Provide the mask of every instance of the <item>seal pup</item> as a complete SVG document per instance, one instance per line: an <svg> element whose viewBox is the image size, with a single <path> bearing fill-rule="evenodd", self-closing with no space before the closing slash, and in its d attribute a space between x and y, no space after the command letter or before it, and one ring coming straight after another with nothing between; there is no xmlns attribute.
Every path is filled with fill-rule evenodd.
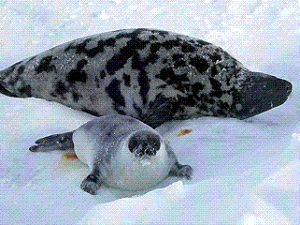
<svg viewBox="0 0 300 225"><path fill-rule="evenodd" d="M85 191L94 195L103 183L109 186L115 187L126 190L144 190L154 186L170 175L184 177L190 180L192 173L192 168L188 165L181 165L178 161L175 154L170 147L154 129L138 120L129 116L117 115L107 115L88 122L72 132L54 135L38 140L35 146L30 147L30 151L35 152L42 152L56 150L74 149L77 156L80 160L89 166L91 173L82 181L81 188Z"/></svg>
<svg viewBox="0 0 300 225"><path fill-rule="evenodd" d="M16 97L35 97L58 102L69 107L87 112L97 116L116 114L129 115L149 125L154 128L169 120L196 118L202 116L232 117L244 119L266 111L282 104L286 101L293 87L290 82L266 74L250 71L234 58L221 48L202 40L166 31L150 29L125 29L95 35L77 39L53 48L30 58L23 60L0 72L0 92L6 95Z"/></svg>

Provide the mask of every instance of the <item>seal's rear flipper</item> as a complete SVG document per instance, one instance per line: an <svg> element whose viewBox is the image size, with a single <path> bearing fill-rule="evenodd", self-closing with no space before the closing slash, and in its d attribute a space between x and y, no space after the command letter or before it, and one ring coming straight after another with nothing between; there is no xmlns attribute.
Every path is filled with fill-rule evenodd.
<svg viewBox="0 0 300 225"><path fill-rule="evenodd" d="M245 119L247 118L263 112L269 110L282 104L286 101L292 90L292 84L285 80L269 75L261 73L249 71L244 82L240 91L234 97L236 110L235 114L237 118L241 119Z"/></svg>
<svg viewBox="0 0 300 225"><path fill-rule="evenodd" d="M10 97L19 97L13 93L12 93L5 88L1 83L1 80L0 83L0 93Z"/></svg>
<svg viewBox="0 0 300 225"><path fill-rule="evenodd" d="M99 176L94 172L93 172L90 174L82 181L81 186L82 190L83 190L91 194L92 195L96 195L97 191L100 189L102 182Z"/></svg>
<svg viewBox="0 0 300 225"><path fill-rule="evenodd" d="M69 133L57 134L42 138L36 141L36 145L30 147L29 150L33 152L44 152L58 150L74 150L74 144L72 139L73 133L74 132L67 132Z"/></svg>

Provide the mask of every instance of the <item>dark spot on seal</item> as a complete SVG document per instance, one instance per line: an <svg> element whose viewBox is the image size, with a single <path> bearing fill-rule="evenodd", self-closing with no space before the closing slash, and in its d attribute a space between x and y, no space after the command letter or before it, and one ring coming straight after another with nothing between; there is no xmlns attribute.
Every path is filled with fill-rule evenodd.
<svg viewBox="0 0 300 225"><path fill-rule="evenodd" d="M141 108L134 102L133 105L134 108L138 115L139 115L138 118L141 119L143 118L143 112Z"/></svg>
<svg viewBox="0 0 300 225"><path fill-rule="evenodd" d="M204 111L208 111L208 108L206 104L201 104L199 108Z"/></svg>
<svg viewBox="0 0 300 225"><path fill-rule="evenodd" d="M104 70L100 72L100 77L101 79L105 79L106 75L105 71Z"/></svg>
<svg viewBox="0 0 300 225"><path fill-rule="evenodd" d="M72 48L73 43L71 43L65 48L64 52L67 52L71 50Z"/></svg>
<svg viewBox="0 0 300 225"><path fill-rule="evenodd" d="M188 42L184 41L181 47L182 51L182 52L187 53L191 53L195 52L196 48L190 44Z"/></svg>
<svg viewBox="0 0 300 225"><path fill-rule="evenodd" d="M99 113L93 110L88 109L84 107L84 108L81 109L82 111L87 113L98 117L101 116Z"/></svg>
<svg viewBox="0 0 300 225"><path fill-rule="evenodd" d="M168 40L162 43L161 42L161 47L162 45L165 49L169 50L173 48L173 47L177 47L180 46L182 41L180 41L182 40L178 38L174 40Z"/></svg>
<svg viewBox="0 0 300 225"><path fill-rule="evenodd" d="M68 88L66 86L62 81L58 81L56 85L55 92L56 93L60 95L63 95L68 92Z"/></svg>
<svg viewBox="0 0 300 225"><path fill-rule="evenodd" d="M49 72L57 70L55 69L57 68L53 65L51 65L52 60L54 60L57 58L52 56L47 56L43 58L42 58L39 63L39 64L35 69L35 70L38 74L44 72Z"/></svg>
<svg viewBox="0 0 300 225"><path fill-rule="evenodd" d="M108 73L108 74L113 75L115 74L115 72L122 68L126 64L128 59L134 55L138 54L137 51L137 50L141 50L145 48L149 42L150 41L145 41L141 40L135 36L134 33L132 33L130 34L134 36L131 37L131 40L128 41L126 46L122 48L121 48L119 53L114 55L107 63L106 65L106 69Z"/></svg>
<svg viewBox="0 0 300 225"><path fill-rule="evenodd" d="M109 85L105 88L106 92L110 98L114 101L115 109L119 108L119 106L121 106L125 107L125 101L124 97L121 92L120 87L120 83L122 82L115 78L115 79L112 80Z"/></svg>
<svg viewBox="0 0 300 225"><path fill-rule="evenodd" d="M179 105L184 106L192 106L192 107L196 105L197 105L197 103L195 99L192 95L188 95L187 97L180 97L179 99L179 103L180 101Z"/></svg>
<svg viewBox="0 0 300 225"><path fill-rule="evenodd" d="M159 57L156 53L150 53L148 57L147 57L145 61L149 63L153 63L153 65L156 61L157 63L157 61L159 58Z"/></svg>
<svg viewBox="0 0 300 225"><path fill-rule="evenodd" d="M221 91L221 83L218 81L212 78L209 78L210 82L212 86L212 89L216 91Z"/></svg>
<svg viewBox="0 0 300 225"><path fill-rule="evenodd" d="M88 42L89 42L93 39L88 38L90 39L87 39L81 43L74 46L72 46L72 42L67 48L65 51L69 51L70 49L74 49L76 50L76 54L78 54L85 53L86 49L85 48Z"/></svg>
<svg viewBox="0 0 300 225"><path fill-rule="evenodd" d="M24 72L25 68L25 66L23 65L19 67L17 72L18 74L19 75L20 75Z"/></svg>
<svg viewBox="0 0 300 225"><path fill-rule="evenodd" d="M23 87L18 89L18 90L21 95L22 96L31 97L32 96L31 87L30 85L26 85Z"/></svg>
<svg viewBox="0 0 300 225"><path fill-rule="evenodd" d="M100 88L100 82L98 77L95 77L95 81L97 89L98 88Z"/></svg>
<svg viewBox="0 0 300 225"><path fill-rule="evenodd" d="M70 44L65 50L66 53L72 49L75 49L77 55L78 54L86 54L89 58L93 58L98 54L103 52L105 46L114 46L116 41L115 38L110 38L106 40L99 40L96 47L90 49L86 49L87 44L93 40L90 38L83 41L83 42L78 44L74 46L74 43L70 43Z"/></svg>
<svg viewBox="0 0 300 225"><path fill-rule="evenodd" d="M221 109L218 109L216 112L217 116L222 117L226 117L227 113Z"/></svg>
<svg viewBox="0 0 300 225"><path fill-rule="evenodd" d="M140 86L140 92L139 92L142 98L142 99L144 106L147 102L147 95L150 89L150 80L147 75L146 71L141 71L141 72L138 77L138 82Z"/></svg>
<svg viewBox="0 0 300 225"><path fill-rule="evenodd" d="M79 100L79 99L83 96L75 92L72 92L72 95L74 102L78 102Z"/></svg>
<svg viewBox="0 0 300 225"><path fill-rule="evenodd" d="M174 70L172 68L168 67L169 68L163 68L160 73L160 74L155 75L155 77L164 81L169 85L171 85L176 89L181 91L182 92L188 91L190 88L189 80L186 73L181 75L175 74Z"/></svg>
<svg viewBox="0 0 300 225"><path fill-rule="evenodd" d="M172 60L175 61L182 59L184 59L184 54L175 54L172 56Z"/></svg>
<svg viewBox="0 0 300 225"><path fill-rule="evenodd" d="M204 85L200 83L196 83L192 85L192 92L195 96L199 94L199 92L203 90L204 89Z"/></svg>
<svg viewBox="0 0 300 225"><path fill-rule="evenodd" d="M158 39L155 35L150 35L149 38L149 40L154 41Z"/></svg>
<svg viewBox="0 0 300 225"><path fill-rule="evenodd" d="M186 62L183 60L179 60L174 63L175 68L181 67L185 67L186 66Z"/></svg>
<svg viewBox="0 0 300 225"><path fill-rule="evenodd" d="M116 42L116 39L114 38L110 38L106 40L105 40L103 44L106 46L109 46L114 47Z"/></svg>
<svg viewBox="0 0 300 225"><path fill-rule="evenodd" d="M165 37L169 35L169 32L160 30L153 30L153 32L158 33L160 36Z"/></svg>
<svg viewBox="0 0 300 225"><path fill-rule="evenodd" d="M156 43L152 43L150 46L150 49L151 53L155 53L160 49L161 45L162 44L158 42L154 42Z"/></svg>
<svg viewBox="0 0 300 225"><path fill-rule="evenodd" d="M214 64L211 68L211 73L212 77L215 77L218 73L217 69L215 65Z"/></svg>
<svg viewBox="0 0 300 225"><path fill-rule="evenodd" d="M83 70L84 66L88 63L86 59L82 59L77 63L77 67L69 72L68 76L67 77L67 81L73 84L78 81L78 82L82 82L85 83L87 79L87 73Z"/></svg>
<svg viewBox="0 0 300 225"><path fill-rule="evenodd" d="M139 92L141 96L143 104L145 105L147 102L147 95L150 89L150 80L147 75L147 71L146 73L145 68L148 64L148 61L142 61L139 55L137 54L136 53L133 57L132 62L132 69L135 69L140 71L139 75L138 76L138 82L140 87L140 91Z"/></svg>
<svg viewBox="0 0 300 225"><path fill-rule="evenodd" d="M175 76L174 72L172 68L168 67L169 68L163 68L160 72L160 74L155 75L155 77L160 79L164 81L167 81L169 79L169 75L170 77L174 77Z"/></svg>
<svg viewBox="0 0 300 225"><path fill-rule="evenodd" d="M210 101L211 97L210 99L206 94L201 94L199 99L201 100L198 102L204 103L202 104L207 103L213 104L214 103Z"/></svg>
<svg viewBox="0 0 300 225"><path fill-rule="evenodd" d="M129 75L125 73L123 74L123 78L125 86L130 87L131 85L131 79L130 75Z"/></svg>
<svg viewBox="0 0 300 225"><path fill-rule="evenodd" d="M210 45L210 43L202 40L197 40L196 42L201 46L206 45Z"/></svg>
<svg viewBox="0 0 300 225"><path fill-rule="evenodd" d="M197 57L191 57L190 60L190 64L194 66L199 73L204 73L209 67L209 65L207 61L203 58L199 56L195 56Z"/></svg>
<svg viewBox="0 0 300 225"><path fill-rule="evenodd" d="M211 97L215 97L219 98L222 97L223 93L222 91L211 91L210 94Z"/></svg>
<svg viewBox="0 0 300 225"><path fill-rule="evenodd" d="M206 95L206 102L212 105L213 104L215 104L215 101L213 97L215 96L215 95L214 91L211 91L208 95L207 97Z"/></svg>
<svg viewBox="0 0 300 225"><path fill-rule="evenodd" d="M184 59L184 55L182 54L175 54L172 56L172 61L173 59L174 63L175 68L182 67L186 66L186 63Z"/></svg>
<svg viewBox="0 0 300 225"><path fill-rule="evenodd" d="M117 35L116 38L116 39L129 38L135 38L141 33L144 31L147 31L147 29L139 28L137 29L136 29L129 33L126 32L122 33L122 32ZM116 30L118 31L114 31L117 32L122 31L124 30Z"/></svg>
<svg viewBox="0 0 300 225"><path fill-rule="evenodd" d="M88 57L93 58L98 54L103 52L105 46L109 46L113 47L115 45L116 41L114 38L110 38L104 41L102 40L98 41L97 47L87 50L86 48L83 52L85 52L86 53Z"/></svg>
<svg viewBox="0 0 300 225"><path fill-rule="evenodd" d="M218 54L214 52L213 55L210 56L211 60L214 62L221 61L222 59L222 57Z"/></svg>
<svg viewBox="0 0 300 225"><path fill-rule="evenodd" d="M80 60L77 64L77 68L79 69L83 69L83 67L87 64L87 60L85 59Z"/></svg>
<svg viewBox="0 0 300 225"><path fill-rule="evenodd" d="M12 76L8 83L9 85L14 86L19 79L19 77L15 77L13 78Z"/></svg>
<svg viewBox="0 0 300 225"><path fill-rule="evenodd" d="M230 107L228 103L226 102L221 102L220 107L220 108L224 110L228 110Z"/></svg>
<svg viewBox="0 0 300 225"><path fill-rule="evenodd" d="M91 49L87 50L85 49L84 51L87 55L89 58L93 58L98 54L104 51L104 47L102 42L100 41L99 40L97 47L95 47Z"/></svg>

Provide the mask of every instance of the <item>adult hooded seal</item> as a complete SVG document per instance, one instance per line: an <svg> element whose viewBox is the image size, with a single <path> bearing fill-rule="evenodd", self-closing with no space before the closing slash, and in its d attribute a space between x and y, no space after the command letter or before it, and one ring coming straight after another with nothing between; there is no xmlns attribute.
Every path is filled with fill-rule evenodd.
<svg viewBox="0 0 300 225"><path fill-rule="evenodd" d="M21 97L35 97L58 102L72 108L84 111L97 116L113 114L121 114L131 116L155 128L166 121L177 119L188 119L203 116L236 117L234 118L244 119L266 111L282 104L286 101L292 89L291 82L261 73L249 71L239 62L219 47L202 40L170 32L150 29L127 29L114 31L77 39L53 48L28 59L23 60L4 70L0 71L0 92L8 96Z"/></svg>

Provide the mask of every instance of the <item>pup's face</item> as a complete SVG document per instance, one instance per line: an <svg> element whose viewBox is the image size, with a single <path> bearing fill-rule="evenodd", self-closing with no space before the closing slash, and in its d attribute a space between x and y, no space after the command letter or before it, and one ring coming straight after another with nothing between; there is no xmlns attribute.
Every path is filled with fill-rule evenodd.
<svg viewBox="0 0 300 225"><path fill-rule="evenodd" d="M135 155L135 157L143 159L145 158L149 158L156 155L156 154L159 150L161 145L161 140L159 136L158 135L148 131L140 131L136 133L129 139L128 146L129 150Z"/></svg>

